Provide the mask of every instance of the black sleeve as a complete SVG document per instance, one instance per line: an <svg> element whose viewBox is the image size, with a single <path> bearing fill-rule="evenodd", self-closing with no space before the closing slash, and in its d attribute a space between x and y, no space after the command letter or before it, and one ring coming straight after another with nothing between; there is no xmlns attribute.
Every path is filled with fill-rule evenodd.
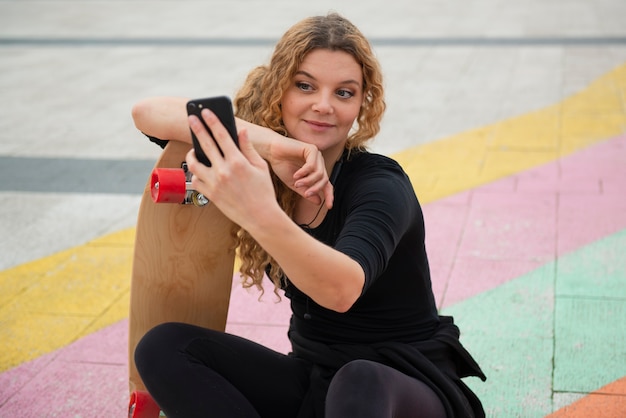
<svg viewBox="0 0 626 418"><path fill-rule="evenodd" d="M169 141L170 140L164 140L154 137L148 135L144 133L145 136L152 142L156 144L162 148L163 150Z"/></svg>
<svg viewBox="0 0 626 418"><path fill-rule="evenodd" d="M399 167L377 170L361 178L351 192L349 198L351 203L342 229L335 244L335 248L357 261L362 267L365 273L364 293L384 271L398 244L413 223L420 212L418 202L411 184L405 173Z"/></svg>

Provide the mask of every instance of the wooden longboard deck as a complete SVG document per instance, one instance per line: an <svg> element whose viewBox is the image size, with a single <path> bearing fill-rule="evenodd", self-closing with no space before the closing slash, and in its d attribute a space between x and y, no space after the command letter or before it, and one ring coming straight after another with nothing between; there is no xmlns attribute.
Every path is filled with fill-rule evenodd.
<svg viewBox="0 0 626 418"><path fill-rule="evenodd" d="M129 391L146 390L135 368L134 350L141 337L154 326L166 322L183 322L224 331L231 291L234 263L234 239L232 235L233 223L210 203L204 207L167 203L154 203L151 197L150 180L148 180L139 209L131 281L131 291L129 321ZM171 140L154 166L161 168L179 168L184 160L190 145Z"/></svg>

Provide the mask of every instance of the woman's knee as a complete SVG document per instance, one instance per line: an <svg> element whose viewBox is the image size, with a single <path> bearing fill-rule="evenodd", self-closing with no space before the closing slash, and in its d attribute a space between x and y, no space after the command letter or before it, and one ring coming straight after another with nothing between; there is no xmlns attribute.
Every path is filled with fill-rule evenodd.
<svg viewBox="0 0 626 418"><path fill-rule="evenodd" d="M180 327L184 324L172 323L163 323L149 330L140 340L135 349L134 354L135 362L138 370L141 374L142 370L154 368L166 360L171 360L173 352L176 351L176 345L180 340L174 336L180 333Z"/></svg>
<svg viewBox="0 0 626 418"><path fill-rule="evenodd" d="M335 375L331 381L326 400L327 408L327 415L332 417L347 416L376 416L381 417L388 416L391 406L387 397L381 396L382 388L387 387L380 369L384 365L365 360L354 360L343 366Z"/></svg>
<svg viewBox="0 0 626 418"><path fill-rule="evenodd" d="M419 416L428 417L445 417L445 410L441 401L433 390L424 383L397 370L379 363L363 360L355 360L345 365L337 372L330 385L327 397L327 417L357 416L362 417L414 417L419 410Z"/></svg>
<svg viewBox="0 0 626 418"><path fill-rule="evenodd" d="M345 364L344 366L339 369L332 381L333 382L337 381L338 384L344 382L351 383L349 382L359 383L370 382L374 385L377 385L383 377L380 370L383 365L369 360L357 359Z"/></svg>

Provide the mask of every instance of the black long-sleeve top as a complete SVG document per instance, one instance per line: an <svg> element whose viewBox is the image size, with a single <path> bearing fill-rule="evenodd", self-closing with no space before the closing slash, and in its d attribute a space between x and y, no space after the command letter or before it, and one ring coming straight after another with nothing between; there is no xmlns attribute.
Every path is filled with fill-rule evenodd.
<svg viewBox="0 0 626 418"><path fill-rule="evenodd" d="M294 355L312 362L311 387L298 417L322 416L325 396L331 378L342 365L354 359L368 359L386 364L427 383L440 397L449 416L482 417L484 413L480 401L462 381L460 377L472 376L485 377L477 364L459 342L459 331L451 317L439 317L432 291L430 273L425 246L425 233L423 213L408 176L393 159L366 152L352 152L337 163L331 176L335 189L335 204L318 227L306 230L315 238L356 260L365 271L365 282L361 296L347 312L340 313L321 307L287 280L284 291L291 303L292 315L289 333Z"/></svg>

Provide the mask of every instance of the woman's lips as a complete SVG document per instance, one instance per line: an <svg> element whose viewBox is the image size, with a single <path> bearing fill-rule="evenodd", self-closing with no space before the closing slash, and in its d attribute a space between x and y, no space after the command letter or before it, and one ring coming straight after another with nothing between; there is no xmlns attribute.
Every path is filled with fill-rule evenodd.
<svg viewBox="0 0 626 418"><path fill-rule="evenodd" d="M319 131L323 131L333 127L334 125L329 123L311 120L305 120L308 126L309 126L313 129Z"/></svg>

